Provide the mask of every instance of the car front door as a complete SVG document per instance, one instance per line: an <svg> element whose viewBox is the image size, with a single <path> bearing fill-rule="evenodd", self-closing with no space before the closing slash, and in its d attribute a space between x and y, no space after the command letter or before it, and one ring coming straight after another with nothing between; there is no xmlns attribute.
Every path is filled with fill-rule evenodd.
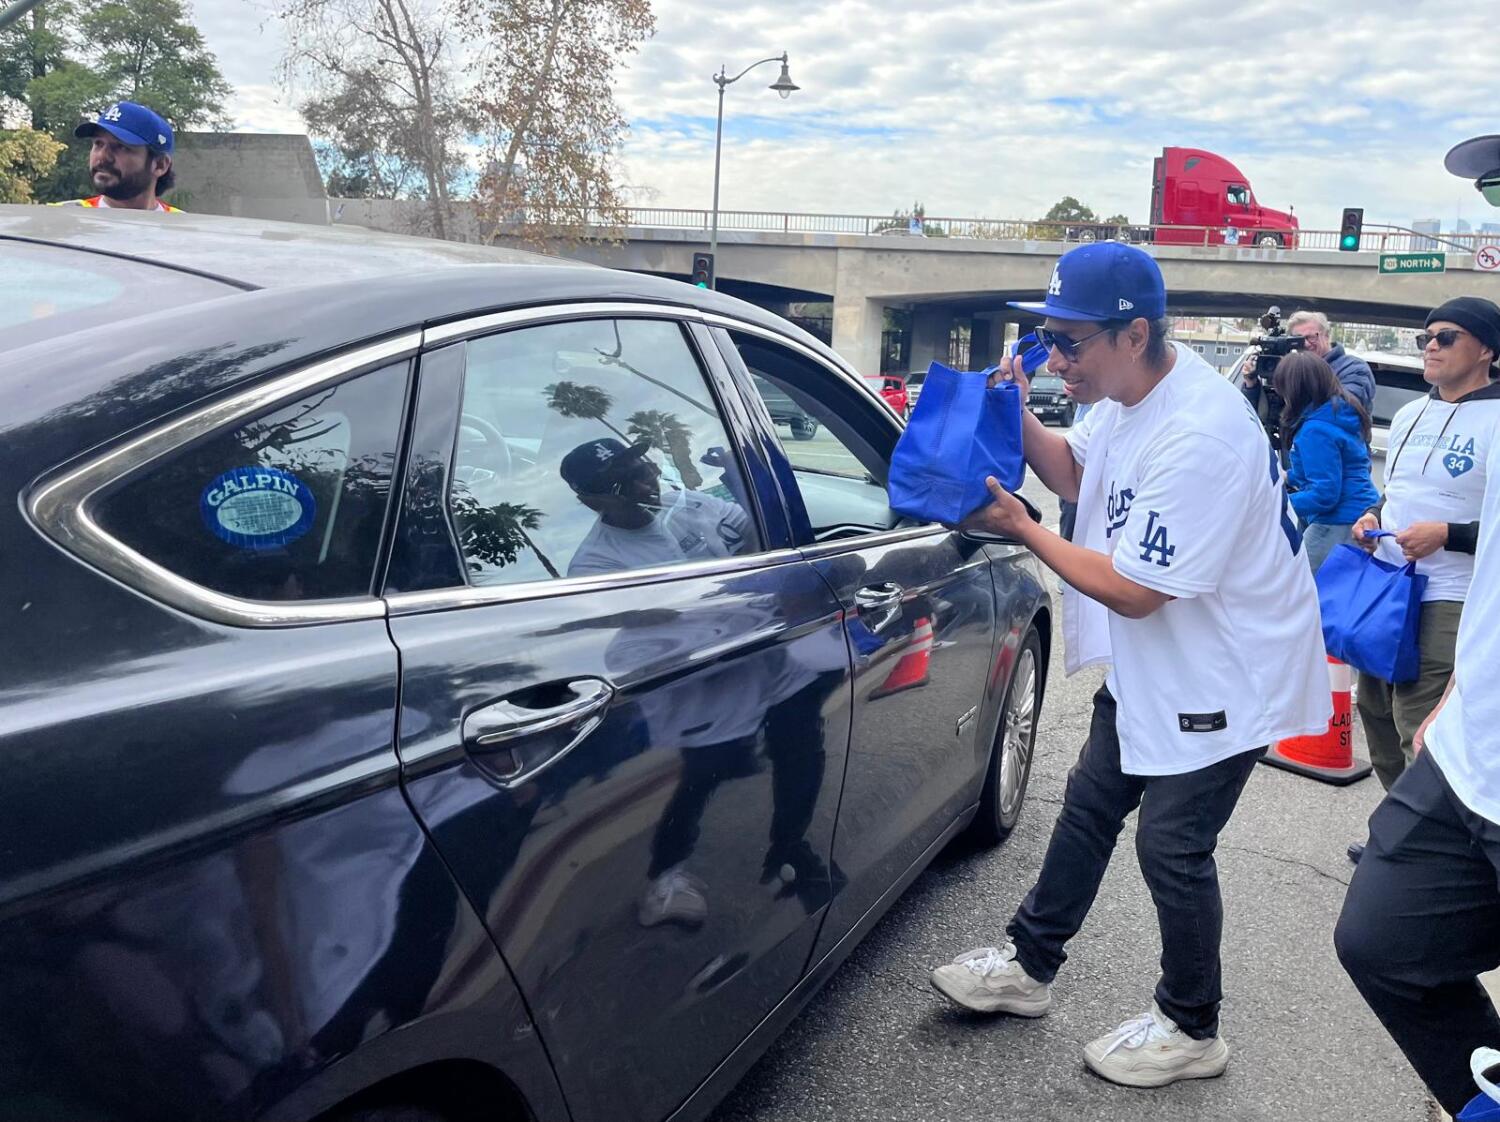
<svg viewBox="0 0 1500 1122"><path fill-rule="evenodd" d="M722 349L738 361L737 373L753 408L758 400L789 398L818 425L812 439L784 441L770 410L758 410L762 435L786 496L795 542L836 594L843 609L854 663L854 727L834 849L835 884L846 881L834 901L817 950L829 949L919 861L973 802L988 759L990 740L978 734L996 633L996 597L986 553L978 544L939 526L904 523L890 510L884 486L898 429L892 417L847 377L809 351L752 331L718 331Z"/></svg>
<svg viewBox="0 0 1500 1122"><path fill-rule="evenodd" d="M746 420L705 330L658 311L608 315L581 307L528 311L499 332L451 341L423 357L407 488L386 591L402 667L398 746L409 798L506 958L533 1013L576 1122L665 1118L800 979L830 898L832 834L849 733L852 688L839 604L813 566L792 549L785 516L758 451L742 443Z"/></svg>

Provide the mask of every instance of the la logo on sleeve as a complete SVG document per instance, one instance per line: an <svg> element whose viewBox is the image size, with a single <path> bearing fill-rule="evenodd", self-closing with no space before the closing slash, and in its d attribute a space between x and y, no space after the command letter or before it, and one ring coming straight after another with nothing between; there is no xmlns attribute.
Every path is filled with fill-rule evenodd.
<svg viewBox="0 0 1500 1122"><path fill-rule="evenodd" d="M1168 568L1177 548L1169 544L1167 528L1159 522L1159 513L1151 510L1148 514L1148 522L1140 544L1142 548L1141 561L1153 561L1159 566Z"/></svg>

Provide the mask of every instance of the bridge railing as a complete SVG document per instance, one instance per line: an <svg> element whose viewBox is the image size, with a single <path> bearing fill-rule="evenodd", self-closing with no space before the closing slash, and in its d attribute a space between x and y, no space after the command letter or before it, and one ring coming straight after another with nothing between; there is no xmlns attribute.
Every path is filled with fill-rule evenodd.
<svg viewBox="0 0 1500 1122"><path fill-rule="evenodd" d="M1144 243L1209 246L1226 244L1225 226L1112 224L933 216L923 216L923 235L912 234L907 219L881 215L721 210L718 217L719 232L805 233L874 236L923 236L931 238L1050 241L1072 243L1115 239ZM1462 234L1428 234L1397 226L1365 224L1360 248L1362 252L1449 252L1472 253L1480 246L1500 243L1500 235L1480 233ZM626 210L627 225L634 227L710 231L712 215L708 209L639 207ZM1289 238L1276 233L1280 245L1290 240L1293 247L1312 250L1338 250L1341 231L1302 229ZM1257 240L1275 232L1242 230L1237 233L1239 248L1257 248Z"/></svg>

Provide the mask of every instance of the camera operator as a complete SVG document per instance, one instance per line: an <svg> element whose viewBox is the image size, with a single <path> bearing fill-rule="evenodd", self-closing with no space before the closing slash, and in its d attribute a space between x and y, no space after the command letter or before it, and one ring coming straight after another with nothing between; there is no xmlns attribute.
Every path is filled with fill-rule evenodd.
<svg viewBox="0 0 1500 1122"><path fill-rule="evenodd" d="M1331 324L1323 313L1300 309L1287 320L1286 330L1290 337L1302 340L1301 344L1292 344L1320 357L1330 366L1342 385L1369 414L1372 409L1376 383L1369 365L1362 359L1347 353L1342 345L1331 340ZM1262 380L1257 375L1257 367L1249 366L1242 377L1242 388L1253 405L1258 404Z"/></svg>

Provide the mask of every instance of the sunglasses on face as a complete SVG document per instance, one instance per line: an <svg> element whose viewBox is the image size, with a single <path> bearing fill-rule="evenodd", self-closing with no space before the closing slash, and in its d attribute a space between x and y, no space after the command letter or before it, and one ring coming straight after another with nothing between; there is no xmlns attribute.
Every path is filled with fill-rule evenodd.
<svg viewBox="0 0 1500 1122"><path fill-rule="evenodd" d="M1078 339L1073 338L1067 335L1039 327L1035 331L1038 343L1049 351L1055 350L1060 351L1065 359L1072 361L1077 359L1083 344L1109 332L1110 328L1104 328Z"/></svg>
<svg viewBox="0 0 1500 1122"><path fill-rule="evenodd" d="M1445 349L1453 346L1458 339L1466 333L1462 329L1454 328L1440 330L1434 333L1422 332L1415 336L1415 342L1419 350L1425 350L1431 342L1436 341L1439 347Z"/></svg>

